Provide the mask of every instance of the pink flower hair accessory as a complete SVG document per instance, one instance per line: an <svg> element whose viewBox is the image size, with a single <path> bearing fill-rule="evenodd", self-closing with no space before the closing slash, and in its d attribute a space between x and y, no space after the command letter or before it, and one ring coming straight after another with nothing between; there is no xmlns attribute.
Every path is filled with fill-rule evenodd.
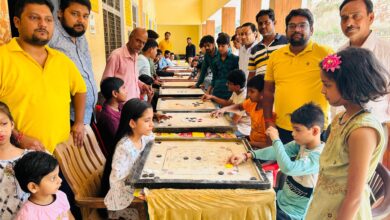
<svg viewBox="0 0 390 220"><path fill-rule="evenodd" d="M333 54L331 55L327 55L329 56L325 57L322 63L322 69L323 69L328 72L329 71L333 72L337 69L340 69L340 64L342 63L341 58L340 56L337 56L337 54Z"/></svg>

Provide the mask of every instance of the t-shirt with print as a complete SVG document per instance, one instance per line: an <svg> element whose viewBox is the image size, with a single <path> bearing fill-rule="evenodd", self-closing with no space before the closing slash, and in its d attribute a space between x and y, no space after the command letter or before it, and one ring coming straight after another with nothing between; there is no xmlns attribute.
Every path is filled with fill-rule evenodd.
<svg viewBox="0 0 390 220"><path fill-rule="evenodd" d="M70 210L70 206L66 196L63 192L58 190L52 203L48 205L39 205L27 200L23 205L16 217L15 220L34 220L38 219L55 220L68 220L68 211Z"/></svg>
<svg viewBox="0 0 390 220"><path fill-rule="evenodd" d="M250 118L246 113L245 111L241 111L238 113L234 113L241 116L241 118L238 123L237 126L238 131L246 136L248 136L250 135L251 127L251 122ZM245 88L243 89L242 89L240 94L238 94L235 92L232 93L232 95L229 100L233 102L233 104L240 104L244 102L246 98L247 93Z"/></svg>

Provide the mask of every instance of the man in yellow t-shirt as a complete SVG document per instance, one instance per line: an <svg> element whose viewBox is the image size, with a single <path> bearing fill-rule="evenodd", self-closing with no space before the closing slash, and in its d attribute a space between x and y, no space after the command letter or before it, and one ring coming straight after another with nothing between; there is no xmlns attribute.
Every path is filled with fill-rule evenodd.
<svg viewBox="0 0 390 220"><path fill-rule="evenodd" d="M81 75L73 62L64 54L51 48L46 45L52 37L54 26L52 11L53 7L50 2L38 3L31 3L21 0L14 6L17 10L14 19L15 25L19 32L19 37L13 39L7 44L0 47L0 100L9 106L15 121L15 129L13 133L20 143L21 147L39 150L46 150L53 152L57 144L68 139L71 129L76 144L81 146L84 133L84 126L83 119L85 104L86 86ZM70 130L70 104L71 98L74 102L75 110L75 123Z"/></svg>
<svg viewBox="0 0 390 220"><path fill-rule="evenodd" d="M173 49L173 45L171 41L170 40L171 33L169 32L165 32L164 37L165 35L165 39L160 41L159 44L159 48L162 52L164 55L165 50L167 50L172 51Z"/></svg>
<svg viewBox="0 0 390 220"><path fill-rule="evenodd" d="M289 44L273 52L268 61L265 77L264 100L264 119L266 123L266 127L273 126L277 128L283 143L287 143L293 140L292 135L292 126L290 122L290 114L303 105L309 102L313 102L320 106L325 115L325 128L327 124L329 105L321 92L322 86L320 78L320 71L319 63L324 57L334 52L329 47L323 46L311 41L310 38L313 33L313 17L311 13L308 9L295 9L290 12L286 19L286 35L289 40ZM273 107L276 114L276 121L272 119L272 113Z"/></svg>

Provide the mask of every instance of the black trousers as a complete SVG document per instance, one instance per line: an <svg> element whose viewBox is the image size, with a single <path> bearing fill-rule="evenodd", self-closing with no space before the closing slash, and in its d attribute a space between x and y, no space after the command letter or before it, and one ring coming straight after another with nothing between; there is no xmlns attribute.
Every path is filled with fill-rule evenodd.
<svg viewBox="0 0 390 220"><path fill-rule="evenodd" d="M277 129L279 133L280 140L281 140L283 144L286 144L292 141L293 139L292 135L292 131L286 130L279 127L277 127Z"/></svg>

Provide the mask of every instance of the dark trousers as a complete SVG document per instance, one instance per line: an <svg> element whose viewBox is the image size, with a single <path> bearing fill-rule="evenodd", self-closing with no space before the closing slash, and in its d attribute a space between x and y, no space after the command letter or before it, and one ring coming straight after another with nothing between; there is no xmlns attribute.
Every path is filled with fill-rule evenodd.
<svg viewBox="0 0 390 220"><path fill-rule="evenodd" d="M277 129L279 133L280 140L281 140L283 144L286 144L292 141L293 141L292 132L293 131L286 130L279 127L277 127Z"/></svg>
<svg viewBox="0 0 390 220"><path fill-rule="evenodd" d="M291 217L279 208L278 203L277 205L277 209L276 220L292 220Z"/></svg>

